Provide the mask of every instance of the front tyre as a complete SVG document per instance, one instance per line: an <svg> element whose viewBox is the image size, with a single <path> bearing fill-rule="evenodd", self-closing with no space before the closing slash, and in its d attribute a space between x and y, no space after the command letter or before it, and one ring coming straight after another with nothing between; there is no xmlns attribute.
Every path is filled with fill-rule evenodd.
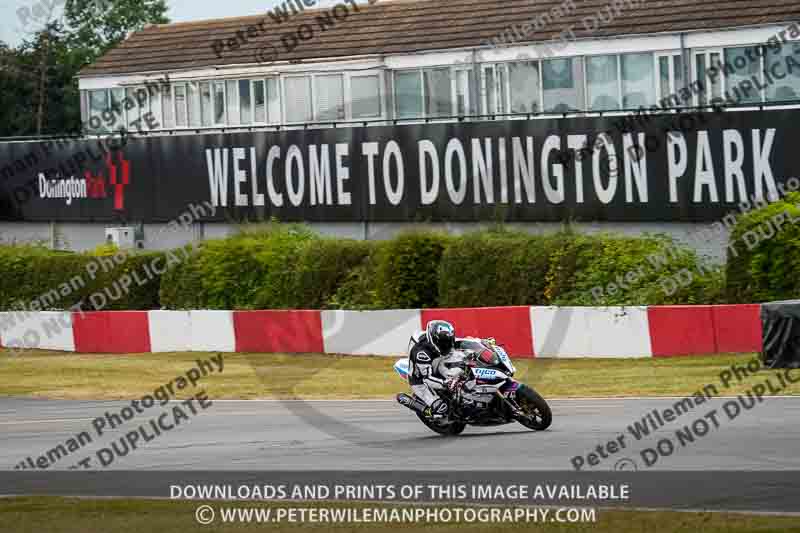
<svg viewBox="0 0 800 533"><path fill-rule="evenodd" d="M440 423L432 420L422 413L416 412L417 415L421 422L433 431L441 435L448 436L454 436L458 435L464 431L466 424L457 422L447 423Z"/></svg>
<svg viewBox="0 0 800 533"><path fill-rule="evenodd" d="M551 425L552 419L552 414L548 404L536 391L521 383L516 393L516 400L522 412L522 416L518 417L517 421L527 428L539 431L545 430Z"/></svg>

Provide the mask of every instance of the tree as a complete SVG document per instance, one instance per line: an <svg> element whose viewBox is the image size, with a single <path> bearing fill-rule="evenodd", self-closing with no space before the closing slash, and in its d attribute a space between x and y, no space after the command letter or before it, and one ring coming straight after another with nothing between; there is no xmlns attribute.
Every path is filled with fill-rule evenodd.
<svg viewBox="0 0 800 533"><path fill-rule="evenodd" d="M69 30L68 40L72 49L80 55L85 64L90 63L111 48L123 40L132 32L140 30L149 24L168 24L166 0L67 0L64 9L65 22Z"/></svg>
<svg viewBox="0 0 800 533"><path fill-rule="evenodd" d="M58 22L51 22L29 39L13 50L4 45L0 47L0 136L54 134L77 130L80 123L80 106L77 82L74 77L81 65L67 45L63 29Z"/></svg>
<svg viewBox="0 0 800 533"><path fill-rule="evenodd" d="M130 33L141 29L148 24L169 22L165 15L168 8L163 0L66 0L63 11L58 13L53 10L44 18L43 26L16 48L10 48L0 40L0 136L59 134L79 131L81 122L79 93L76 76L82 68L125 39Z"/></svg>

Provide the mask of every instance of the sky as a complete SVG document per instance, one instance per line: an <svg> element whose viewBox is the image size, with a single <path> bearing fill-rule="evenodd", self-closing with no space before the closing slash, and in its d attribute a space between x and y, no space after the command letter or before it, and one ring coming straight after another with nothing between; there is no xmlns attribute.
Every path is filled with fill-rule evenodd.
<svg viewBox="0 0 800 533"><path fill-rule="evenodd" d="M168 15L171 21L177 22L201 20L211 18L217 18L264 14L275 5L280 4L284 0L166 0L169 7ZM2 0L0 7L0 39L11 46L16 46L27 36L41 28L42 24L32 15L41 11L51 5L62 6L64 0ZM332 5L336 3L331 0L323 0L322 5ZM21 9L25 13L31 13L30 18L20 14Z"/></svg>

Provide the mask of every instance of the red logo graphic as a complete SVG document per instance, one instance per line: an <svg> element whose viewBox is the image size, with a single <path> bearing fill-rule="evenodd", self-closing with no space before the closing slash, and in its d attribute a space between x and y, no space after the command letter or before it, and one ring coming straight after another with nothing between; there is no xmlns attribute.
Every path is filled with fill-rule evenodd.
<svg viewBox="0 0 800 533"><path fill-rule="evenodd" d="M85 175L84 173L87 186L87 196L90 198L106 198L105 183L105 179L101 176L92 176L90 172L86 170Z"/></svg>
<svg viewBox="0 0 800 533"><path fill-rule="evenodd" d="M119 160L121 168L121 176L117 174L118 167L112 163L110 154L106 156L106 161L109 171L109 182L114 188L114 210L124 210L124 187L130 183L130 162L124 158L124 154L119 152Z"/></svg>
<svg viewBox="0 0 800 533"><path fill-rule="evenodd" d="M119 151L119 160L118 165L114 163L110 154L106 155L105 160L109 178L108 183L114 190L114 210L124 210L124 190L125 186L130 184L130 162L124 158L124 154ZM87 187L87 196L90 198L103 198L107 197L105 179L102 175L94 176L86 170L85 175Z"/></svg>

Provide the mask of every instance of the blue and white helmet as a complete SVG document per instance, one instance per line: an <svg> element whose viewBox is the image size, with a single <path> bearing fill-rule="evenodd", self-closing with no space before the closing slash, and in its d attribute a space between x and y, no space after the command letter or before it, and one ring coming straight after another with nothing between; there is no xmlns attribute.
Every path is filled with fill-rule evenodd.
<svg viewBox="0 0 800 533"><path fill-rule="evenodd" d="M453 349L455 342L455 330L452 324L446 321L440 320L432 320L427 324L426 331L426 338L429 343L434 346L441 355L445 355Z"/></svg>

